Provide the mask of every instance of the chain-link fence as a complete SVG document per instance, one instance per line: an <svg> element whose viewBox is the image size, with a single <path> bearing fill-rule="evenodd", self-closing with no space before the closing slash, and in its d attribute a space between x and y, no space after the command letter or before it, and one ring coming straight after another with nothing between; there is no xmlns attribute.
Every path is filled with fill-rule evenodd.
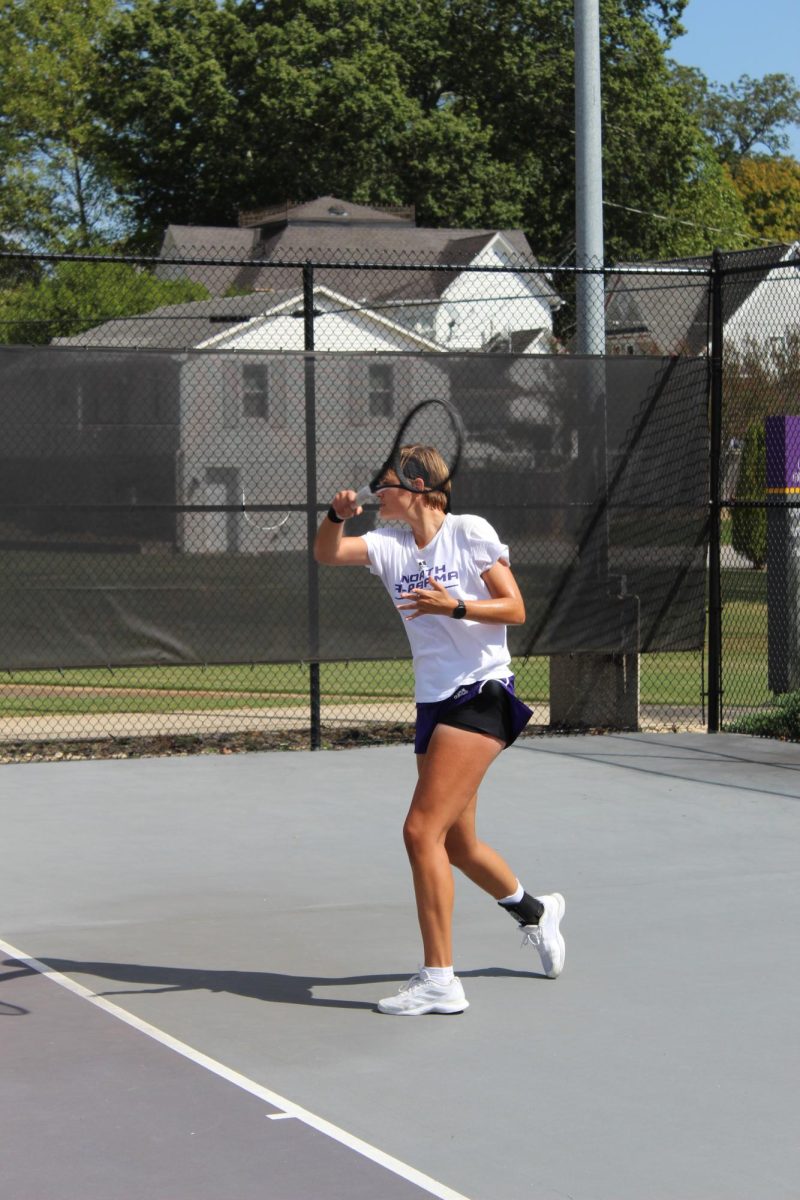
<svg viewBox="0 0 800 1200"><path fill-rule="evenodd" d="M510 635L519 692L534 710L537 727L703 728L707 718L707 577L709 518L708 388L715 271L704 261L605 271L606 358L574 355L576 271L542 266L493 234L450 240L405 256L383 240L343 254L323 245L315 262L283 250L277 261L244 229L222 248L202 244L202 230L173 234L159 259L5 258L0 296L3 456L0 478L0 739L11 740L238 734L294 736L316 746L352 730L390 737L413 722L412 683L404 632L377 582L365 571L318 568L309 552L315 528L337 487L364 483L379 463L403 414L422 398L447 398L459 407L467 428L467 456L455 484L453 510L486 515L507 541L527 605L527 624ZM741 474L738 447L762 402L726 340L726 372L754 410L745 420L727 400L724 469L734 492ZM763 573L725 561L723 572L724 611L732 608ZM376 521L371 509L347 530L356 534ZM732 668L725 665L725 713L732 701ZM778 387L766 367L764 389Z"/></svg>
<svg viewBox="0 0 800 1200"><path fill-rule="evenodd" d="M719 465L718 504L720 544L719 598L721 647L719 687L720 719L722 728L799 739L800 735L800 419L800 262L796 247L770 247L762 251L718 256L720 324L719 384L717 389Z"/></svg>

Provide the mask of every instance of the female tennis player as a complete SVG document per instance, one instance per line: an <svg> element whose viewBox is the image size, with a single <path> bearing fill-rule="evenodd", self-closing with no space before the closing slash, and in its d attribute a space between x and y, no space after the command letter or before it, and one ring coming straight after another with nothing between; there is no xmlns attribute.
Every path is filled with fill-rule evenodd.
<svg viewBox="0 0 800 1200"><path fill-rule="evenodd" d="M530 896L502 857L477 837L475 825L478 789L491 763L519 735L533 713L515 696L505 626L524 623L524 603L509 564L508 549L483 517L447 513L450 483L437 492L411 491L399 485L396 475L388 471L378 489L380 516L408 528L378 528L361 536L343 537L344 521L361 513L354 490L338 490L315 538L315 559L325 565L367 567L382 580L405 622L413 656L417 710L415 745L419 777L402 831L411 867L425 963L395 996L379 1001L378 1010L395 1016L462 1012L469 1006L461 982L454 974L452 945L453 867L457 868L510 912L523 932L523 943L537 947L545 975L555 979L563 969L566 948L559 928L565 905L561 894ZM433 447L403 446L400 459L404 475L422 489L428 480L447 477L446 465Z"/></svg>

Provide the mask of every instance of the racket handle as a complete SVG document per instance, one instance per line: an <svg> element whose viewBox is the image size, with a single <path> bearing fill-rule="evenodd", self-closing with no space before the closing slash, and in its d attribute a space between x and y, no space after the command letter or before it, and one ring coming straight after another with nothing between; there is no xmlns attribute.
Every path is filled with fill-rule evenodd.
<svg viewBox="0 0 800 1200"><path fill-rule="evenodd" d="M365 485L358 490L355 496L353 503L358 506L362 506L367 501L374 498L374 494L369 485Z"/></svg>

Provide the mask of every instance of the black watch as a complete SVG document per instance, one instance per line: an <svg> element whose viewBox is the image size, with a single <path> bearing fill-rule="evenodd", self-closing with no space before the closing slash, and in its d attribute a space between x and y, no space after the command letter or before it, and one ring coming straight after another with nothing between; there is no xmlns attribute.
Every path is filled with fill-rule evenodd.
<svg viewBox="0 0 800 1200"><path fill-rule="evenodd" d="M466 615L466 605L463 600L459 600L455 609L450 614L452 618L458 620L463 619Z"/></svg>

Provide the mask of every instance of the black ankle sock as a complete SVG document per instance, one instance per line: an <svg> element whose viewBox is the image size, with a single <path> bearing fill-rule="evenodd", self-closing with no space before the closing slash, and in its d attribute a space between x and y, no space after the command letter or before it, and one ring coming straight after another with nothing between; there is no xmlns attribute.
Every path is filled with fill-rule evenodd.
<svg viewBox="0 0 800 1200"><path fill-rule="evenodd" d="M535 925L539 923L540 918L544 911L544 906L539 900L524 892L522 899L516 904L499 904L507 911L522 925Z"/></svg>

